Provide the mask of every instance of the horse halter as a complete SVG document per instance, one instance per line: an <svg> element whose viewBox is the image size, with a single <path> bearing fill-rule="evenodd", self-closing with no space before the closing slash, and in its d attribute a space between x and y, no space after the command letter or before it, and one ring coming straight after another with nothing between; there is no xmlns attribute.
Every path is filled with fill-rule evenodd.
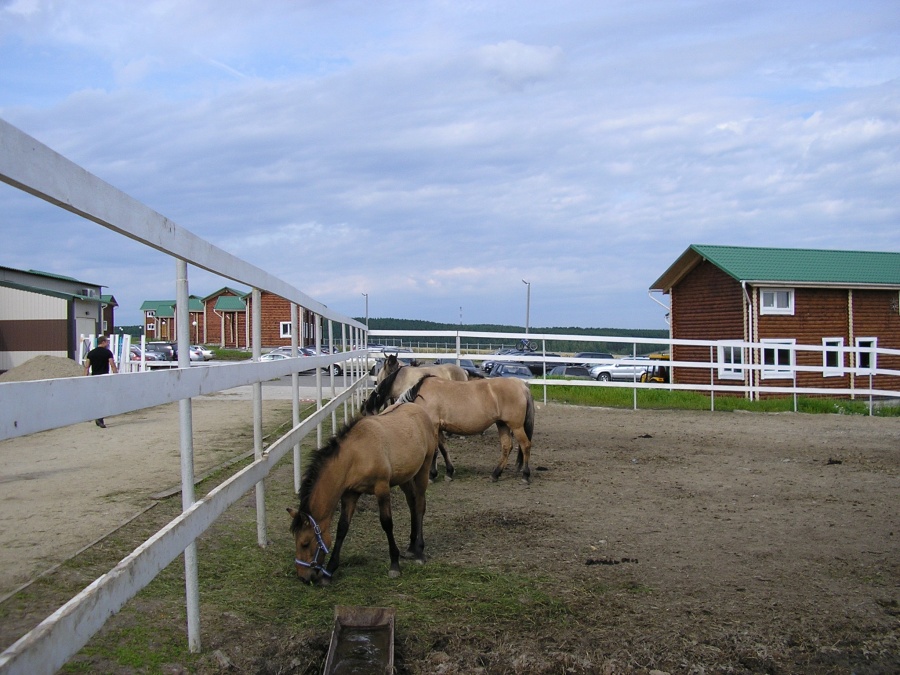
<svg viewBox="0 0 900 675"><path fill-rule="evenodd" d="M313 571L318 571L328 578L332 578L332 573L326 570L322 563L329 552L329 550L323 539L321 530L313 517L309 514L305 514L312 526L315 534L318 545L311 562L301 561L295 557L295 564L309 568ZM318 562L320 553L323 555L322 562Z"/></svg>

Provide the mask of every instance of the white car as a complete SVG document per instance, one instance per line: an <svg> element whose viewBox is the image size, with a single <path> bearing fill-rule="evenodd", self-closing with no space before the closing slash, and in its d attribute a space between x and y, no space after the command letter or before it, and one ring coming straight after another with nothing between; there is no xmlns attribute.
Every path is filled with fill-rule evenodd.
<svg viewBox="0 0 900 675"><path fill-rule="evenodd" d="M618 360L612 363L597 365L590 369L590 376L594 379L600 381L640 381L641 374L649 368L649 363L643 363L639 364L631 363L624 363L621 361L649 361L649 357L629 357L625 359Z"/></svg>
<svg viewBox="0 0 900 675"><path fill-rule="evenodd" d="M198 345L192 345L190 348L190 361L207 361L213 358L213 352L205 347Z"/></svg>

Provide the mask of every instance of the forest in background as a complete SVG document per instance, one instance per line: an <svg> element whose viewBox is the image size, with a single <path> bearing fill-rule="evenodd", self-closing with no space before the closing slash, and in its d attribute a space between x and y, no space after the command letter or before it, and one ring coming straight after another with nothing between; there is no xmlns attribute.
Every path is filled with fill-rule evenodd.
<svg viewBox="0 0 900 675"><path fill-rule="evenodd" d="M423 331L454 331L520 333L526 332L524 326L491 324L452 324L420 320L370 317L368 321L369 330ZM630 338L635 337L668 339L668 330L654 329L588 328L577 327L529 327L529 333L536 334L602 336ZM631 351L630 343L622 342L599 342L572 340L555 341L547 345L548 351L577 353L583 351L596 351L617 354ZM461 346L463 350L470 350L485 346L485 338L473 338L461 337ZM637 354L644 354L667 349L666 344L637 344ZM515 340L510 339L508 344L496 346L514 347ZM378 339L385 344L390 344L390 339ZM355 317L358 322L365 323L365 318ZM427 338L434 343L439 338ZM456 348L454 339L452 347Z"/></svg>

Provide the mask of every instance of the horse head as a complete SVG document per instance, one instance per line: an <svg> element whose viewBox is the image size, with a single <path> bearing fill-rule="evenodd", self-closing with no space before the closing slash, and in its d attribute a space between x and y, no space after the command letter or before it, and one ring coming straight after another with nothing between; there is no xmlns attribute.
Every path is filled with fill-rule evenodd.
<svg viewBox="0 0 900 675"><path fill-rule="evenodd" d="M321 529L314 519L308 514L293 508L287 508L288 513L292 516L291 530L295 538L295 558L294 562L297 575L304 583L324 585L329 583L332 575L325 567L325 561L331 546L331 539L330 528Z"/></svg>

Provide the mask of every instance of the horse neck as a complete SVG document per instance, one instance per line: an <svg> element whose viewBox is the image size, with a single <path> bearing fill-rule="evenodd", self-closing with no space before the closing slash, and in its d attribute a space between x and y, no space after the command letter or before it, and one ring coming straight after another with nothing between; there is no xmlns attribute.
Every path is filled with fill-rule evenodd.
<svg viewBox="0 0 900 675"><path fill-rule="evenodd" d="M321 467L318 478L310 491L308 506L309 515L313 516L324 530L329 524L346 486L343 481L344 475L343 464L339 453Z"/></svg>

